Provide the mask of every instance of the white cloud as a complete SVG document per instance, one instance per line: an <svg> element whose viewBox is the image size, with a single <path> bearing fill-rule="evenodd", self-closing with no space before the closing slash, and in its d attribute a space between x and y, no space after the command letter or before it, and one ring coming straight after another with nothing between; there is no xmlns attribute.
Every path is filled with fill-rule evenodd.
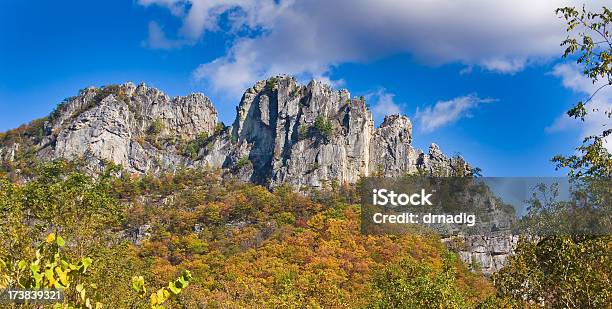
<svg viewBox="0 0 612 309"><path fill-rule="evenodd" d="M591 94L595 92L602 84L593 84L591 80L584 75L581 68L577 64L571 63L573 64L559 64L555 65L551 73L554 76L561 78L563 86L576 92L580 93Z"/></svg>
<svg viewBox="0 0 612 309"><path fill-rule="evenodd" d="M193 74L218 91L233 93L252 84L255 80L279 73L308 77L312 76L327 77L334 66L348 62L365 62L400 53L410 54L423 63L434 65L456 62L500 73L512 74L521 70L528 64L559 55L562 51L558 44L565 38L563 21L555 16L554 9L565 5L583 5L577 1L489 0L340 0L334 1L312 0L139 0L142 5L156 4L167 7L176 15L181 16L183 24L176 34L189 43L198 40L208 31L224 30L234 34L235 38L224 57L202 64Z"/></svg>
<svg viewBox="0 0 612 309"><path fill-rule="evenodd" d="M438 101L432 106L428 106L421 110L418 107L415 114L415 118L420 122L420 128L425 132L430 132L441 127L455 122L462 118L468 118L472 116L470 112L481 104L496 101L492 99L482 99L475 95L468 95L466 96L459 97L446 101Z"/></svg>
<svg viewBox="0 0 612 309"><path fill-rule="evenodd" d="M272 26L272 22L281 14L283 14L286 8L293 4L293 0L282 0L278 3L274 0L138 0L139 4L145 6L157 5L168 8L174 16L180 17L183 23L178 32L187 41L196 41L207 31L215 31L220 30L220 25L223 15L227 16L230 26L230 30L240 30L243 28L254 29Z"/></svg>
<svg viewBox="0 0 612 309"><path fill-rule="evenodd" d="M490 71L494 71L507 74L514 74L521 71L525 68L526 64L526 60L521 58L509 59L496 58L492 59L488 59L481 62L481 66Z"/></svg>
<svg viewBox="0 0 612 309"><path fill-rule="evenodd" d="M401 109L400 104L396 103L394 100L395 95L387 92L383 87L377 91L366 94L365 97L366 100L371 103L371 108L375 122L377 123L381 123L385 116L390 115L401 114Z"/></svg>
<svg viewBox="0 0 612 309"><path fill-rule="evenodd" d="M575 129L580 130L580 140L588 136L598 135L612 126L612 119L605 114L605 111L612 112L612 89L605 87L600 91L587 103L586 107L589 112L586 116L584 122L571 118L565 113L561 115L549 126L545 128L546 132L552 133ZM585 96L585 100L593 94L602 84L600 83L593 84L590 79L583 75L581 68L575 64L558 64L553 68L552 75L560 78L564 87L572 90ZM612 152L612 140L609 136L604 139L604 144L608 151Z"/></svg>
<svg viewBox="0 0 612 309"><path fill-rule="evenodd" d="M163 6L169 9L172 14L179 17L183 16L185 14L183 1L169 0L137 0L138 4L142 5L142 6L159 5Z"/></svg>
<svg viewBox="0 0 612 309"><path fill-rule="evenodd" d="M148 26L148 37L144 44L146 46L153 49L171 49L179 47L183 44L179 41L174 41L167 38L164 33L162 28L155 22L151 21Z"/></svg>

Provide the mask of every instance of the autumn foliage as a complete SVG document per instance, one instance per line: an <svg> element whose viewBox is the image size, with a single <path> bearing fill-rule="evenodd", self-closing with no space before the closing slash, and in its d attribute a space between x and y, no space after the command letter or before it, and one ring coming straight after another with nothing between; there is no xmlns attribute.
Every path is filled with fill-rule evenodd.
<svg viewBox="0 0 612 309"><path fill-rule="evenodd" d="M58 231L67 240L63 253L70 258L92 257L92 266L88 269L87 281L96 284L98 302L120 308L149 307L149 302L133 288L133 283L140 287L140 278L150 286L164 287L189 271L190 284L171 300L170 307L196 308L201 307L375 307L383 308L411 305L438 304L445 307L475 307L490 298L494 291L487 279L470 271L434 236L370 236L359 233L360 211L354 190L347 186L336 186L328 190L306 193L295 192L291 187L280 187L270 191L260 186L222 180L216 171L182 169L172 174L138 176L123 174L116 167L97 177L87 176L66 161L40 165L27 182L11 181L5 178L0 182L1 211L5 219L0 227L0 256L26 260L32 253L32 244L42 241L51 230Z"/></svg>

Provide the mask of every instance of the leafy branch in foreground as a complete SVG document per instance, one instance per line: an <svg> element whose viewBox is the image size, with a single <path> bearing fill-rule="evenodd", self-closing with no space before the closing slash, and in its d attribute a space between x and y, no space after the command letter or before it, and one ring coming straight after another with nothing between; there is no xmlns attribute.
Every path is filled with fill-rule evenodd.
<svg viewBox="0 0 612 309"><path fill-rule="evenodd" d="M185 270L182 275L173 281L169 282L167 287L162 287L155 292L150 294L150 304L152 309L163 309L166 301L176 298L181 293L183 289L187 287L192 278L191 273L187 270ZM137 292L140 298L145 298L147 294L145 283L143 276L136 276L132 278L132 289Z"/></svg>
<svg viewBox="0 0 612 309"><path fill-rule="evenodd" d="M54 308L102 308L102 303L98 302L95 291L97 287L95 283L86 283L87 268L92 265L92 259L88 257L82 257L79 262L74 262L62 256L61 250L65 245L65 240L60 236L50 232L45 241L37 247L34 258L17 260L9 256L0 257L0 288L41 289L46 288L63 289L66 296L63 302L54 304Z"/></svg>
<svg viewBox="0 0 612 309"><path fill-rule="evenodd" d="M612 85L612 36L609 30L612 22L612 12L604 6L601 12L587 12L584 6L581 10L571 7L557 8L556 13L566 20L568 36L561 44L565 49L563 57L577 56L576 63L583 67L583 72L597 88L587 99L579 102L567 112L568 116L585 122L585 117L591 113L603 113L606 118L612 119L612 109L606 110L600 110L596 107L590 108L588 103L603 89ZM586 137L583 141L582 145L577 148L578 154L567 156L558 155L553 158L553 162L557 162L557 168L570 168L569 175L579 177L584 175L612 177L612 155L605 147L606 139L612 132L612 128L606 125L602 125L602 132ZM577 35L571 36L575 31Z"/></svg>

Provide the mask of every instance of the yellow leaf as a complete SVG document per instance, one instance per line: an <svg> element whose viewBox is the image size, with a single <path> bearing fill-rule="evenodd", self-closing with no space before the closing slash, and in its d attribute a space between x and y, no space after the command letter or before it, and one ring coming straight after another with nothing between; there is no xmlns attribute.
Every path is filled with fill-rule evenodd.
<svg viewBox="0 0 612 309"><path fill-rule="evenodd" d="M165 296L164 289L161 289L157 291L157 295L158 303L162 304L165 300Z"/></svg>
<svg viewBox="0 0 612 309"><path fill-rule="evenodd" d="M68 271L62 271L62 270L59 266L55 268L57 274L62 285L67 286L68 286Z"/></svg>
<svg viewBox="0 0 612 309"><path fill-rule="evenodd" d="M48 242L46 243L52 243L55 239L55 233L50 233L47 237L46 241Z"/></svg>
<svg viewBox="0 0 612 309"><path fill-rule="evenodd" d="M156 293L152 293L150 297L150 302L152 306L155 306L158 302Z"/></svg>
<svg viewBox="0 0 612 309"><path fill-rule="evenodd" d="M54 287L56 282L52 269L47 269L45 272L45 276L49 282L48 285L50 287Z"/></svg>

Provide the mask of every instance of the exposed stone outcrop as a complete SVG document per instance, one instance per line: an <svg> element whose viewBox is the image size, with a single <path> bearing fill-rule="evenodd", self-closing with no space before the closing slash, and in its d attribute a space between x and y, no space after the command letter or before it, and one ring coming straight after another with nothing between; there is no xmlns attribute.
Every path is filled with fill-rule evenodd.
<svg viewBox="0 0 612 309"><path fill-rule="evenodd" d="M421 171L443 175L467 174L471 173L470 167L461 160L461 164L456 164L458 159L450 159L443 155L436 146L426 155L412 147L412 125L408 117L396 115L387 116L380 128L375 128L372 116L364 101L351 97L347 90L336 91L318 81L312 81L307 85L299 85L292 77L278 77L265 81L260 81L246 91L237 109L237 116L231 128L232 147L223 141L215 141L212 151L203 151L203 160L216 167L223 160L225 168L247 160L252 167L250 172L242 170L241 176L255 182L273 186L286 183L296 186L319 187L330 181L355 183L361 176L378 175L394 176ZM231 153L224 161L221 153Z"/></svg>
<svg viewBox="0 0 612 309"><path fill-rule="evenodd" d="M0 161L13 161L15 158L16 154L19 150L20 148L20 144L16 143L12 143L6 147L4 147L0 148Z"/></svg>
<svg viewBox="0 0 612 309"><path fill-rule="evenodd" d="M486 275L490 275L501 269L506 263L508 258L514 253L514 249L518 242L519 236L506 233L501 233L498 235L488 235L490 236L477 235L461 236L443 239L443 242L447 244L451 249L459 253L461 259L470 269L480 271Z"/></svg>
<svg viewBox="0 0 612 309"><path fill-rule="evenodd" d="M192 94L188 96L171 99L159 90L142 85L127 84L102 88L87 88L78 95L64 102L45 124L45 130L48 134L39 145L38 157L42 159L50 159L62 157L71 158L82 158L94 165L99 165L107 161L120 164L130 172L138 172L155 171L161 169L173 169L181 165L193 165L192 161L182 155L176 147L178 142L190 140L203 133L212 134L217 124L217 113L210 100L201 94Z"/></svg>
<svg viewBox="0 0 612 309"><path fill-rule="evenodd" d="M63 102L44 124L44 135L34 146L37 156L44 160L59 158L84 158L91 166L100 169L107 161L122 165L127 171L141 173L175 169L181 166L208 166L222 169L239 178L270 186L286 183L297 186L320 187L332 181L355 183L360 177L376 174L390 176L420 172L439 175L470 174L470 168L463 160L447 158L434 143L427 154L412 147L412 125L408 117L396 115L387 116L380 128L375 128L371 113L363 100L352 98L347 90L334 90L329 86L314 80L307 85L299 85L293 77L279 76L255 84L245 92L237 108L237 115L231 127L225 127L218 124L217 112L208 98L199 93L172 99L157 89L130 83L114 86L84 89L78 95ZM13 160L20 144L14 144L0 149L3 160Z"/></svg>

